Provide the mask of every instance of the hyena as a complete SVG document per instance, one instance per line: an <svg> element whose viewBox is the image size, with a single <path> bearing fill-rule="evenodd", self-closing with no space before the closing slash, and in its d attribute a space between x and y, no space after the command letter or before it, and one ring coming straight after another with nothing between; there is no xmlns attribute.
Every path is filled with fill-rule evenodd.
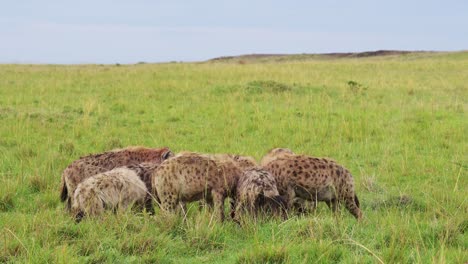
<svg viewBox="0 0 468 264"><path fill-rule="evenodd" d="M288 201L288 206L291 207L295 197L297 197L314 202L325 201L329 207L336 211L337 209L337 204L343 203L350 213L358 219L362 218L359 202L354 190L354 181L351 174L348 170L331 159L323 158L317 158L304 155L300 155L294 154L290 149L273 149L263 158L261 164L268 171L275 177L280 194L286 196Z"/></svg>
<svg viewBox="0 0 468 264"><path fill-rule="evenodd" d="M138 164L146 162L159 163L173 155L173 154L168 147L161 148L129 147L122 149L118 149L98 154L89 155L74 161L66 168L62 174L61 193L61 200L66 203L66 207L69 211L72 201L74 192L78 184L87 178L96 174L111 170L118 167Z"/></svg>
<svg viewBox="0 0 468 264"><path fill-rule="evenodd" d="M96 216L103 213L106 210L126 210L129 206L134 205L144 206L147 198L148 190L145 184L136 171L127 167L120 167L112 170L89 177L79 183L74 193L71 210L74 215L77 222L81 221L84 216Z"/></svg>
<svg viewBox="0 0 468 264"><path fill-rule="evenodd" d="M239 223L243 210L256 215L260 209L270 209L273 213L286 215L286 201L279 194L276 184L275 178L267 171L258 167L245 169L239 180L237 185L235 210L232 215L235 221Z"/></svg>
<svg viewBox="0 0 468 264"><path fill-rule="evenodd" d="M235 172L240 175L244 170L252 168L259 166L253 157L248 156L244 156L231 154L202 154L194 152L184 151L177 154L177 156L192 154L199 155L209 158L215 161L224 171L228 171ZM213 208L213 202L209 194L205 199L200 200L200 209L204 206L208 206L209 208ZM235 195L233 191L230 191L232 194L227 196L230 198L231 210L231 216L235 215L234 214L235 204Z"/></svg>
<svg viewBox="0 0 468 264"><path fill-rule="evenodd" d="M162 209L166 211L175 211L179 203L183 204L194 201L203 200L208 202L213 201L214 208L219 214L221 221L224 221L224 201L226 197L233 197L235 193L235 189L239 177L242 172L232 161L221 159L218 160L210 158L209 155L190 152L183 152L163 162L155 171L152 176L152 186L153 192L156 192L160 200Z"/></svg>

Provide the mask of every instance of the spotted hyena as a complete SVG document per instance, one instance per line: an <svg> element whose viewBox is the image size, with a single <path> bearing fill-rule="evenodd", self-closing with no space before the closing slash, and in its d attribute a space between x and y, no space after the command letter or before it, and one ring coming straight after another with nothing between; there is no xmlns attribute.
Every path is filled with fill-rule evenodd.
<svg viewBox="0 0 468 264"><path fill-rule="evenodd" d="M141 206L145 205L148 190L145 184L138 174L141 173L140 168L119 167L112 170L89 177L79 183L74 193L71 210L74 215L77 222L81 221L84 216L95 216L101 214L106 210L124 210L134 204Z"/></svg>
<svg viewBox="0 0 468 264"><path fill-rule="evenodd" d="M122 149L118 149L98 154L89 155L81 158L73 162L66 168L62 174L61 200L66 202L66 208L70 210L74 192L76 189L78 184L87 178L96 174L111 170L118 167L129 165L139 164L145 162L160 163L173 155L171 151L167 147L161 148L129 147Z"/></svg>
<svg viewBox="0 0 468 264"><path fill-rule="evenodd" d="M214 154L202 154L194 152L183 151L177 154L178 156L191 154L200 155L211 159L215 161L218 165L222 167L224 171L231 171L236 172L240 175L244 170L258 166L258 165L254 158L249 156L245 156L230 154L220 154L222 153ZM204 206L213 207L213 202L209 194L205 199L200 200L200 209ZM235 200L235 196L233 192L232 195L227 195L230 199L231 205L231 215L234 216Z"/></svg>
<svg viewBox="0 0 468 264"><path fill-rule="evenodd" d="M347 169L328 158L317 158L304 155L300 155L294 154L290 149L272 149L261 161L262 166L274 176L277 182L278 189L281 195L286 195L288 202L288 206L292 206L295 197L297 197L314 202L325 201L329 207L336 211L337 204L344 203L345 207L358 219L361 219L362 213L359 207L359 201L354 191L354 181L352 175Z"/></svg>
<svg viewBox="0 0 468 264"><path fill-rule="evenodd" d="M233 197L239 176L242 172L230 159L218 159L210 158L210 155L187 152L183 152L163 162L155 171L152 176L152 186L153 192L156 192L160 200L162 209L166 211L175 211L179 203L183 204L194 201L203 200L210 202L212 200L214 205L214 209L218 211L221 221L224 220L224 201L226 197Z"/></svg>
<svg viewBox="0 0 468 264"><path fill-rule="evenodd" d="M236 203L235 210L232 215L235 221L239 222L242 212L246 211L252 214L256 214L261 209L265 209L270 208L275 214L285 213L286 207L286 202L279 194L277 187L275 178L267 171L258 167L254 167L245 170L238 181L236 195Z"/></svg>

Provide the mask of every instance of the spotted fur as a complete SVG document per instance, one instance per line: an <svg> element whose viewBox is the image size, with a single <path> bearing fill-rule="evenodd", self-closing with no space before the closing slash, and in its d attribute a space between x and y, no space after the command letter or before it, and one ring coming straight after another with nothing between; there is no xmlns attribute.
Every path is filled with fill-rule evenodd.
<svg viewBox="0 0 468 264"><path fill-rule="evenodd" d="M136 171L127 167L120 167L112 170L89 177L80 183L75 190L71 210L78 222L85 216L96 216L101 214L106 210L120 211L125 210L130 206L134 204L144 206L148 191L144 183Z"/></svg>
<svg viewBox="0 0 468 264"><path fill-rule="evenodd" d="M335 211L338 204L343 203L350 213L358 219L361 219L362 213L359 207L359 202L354 190L354 181L352 175L347 169L328 158L317 158L304 155L298 155L287 149L272 149L262 160L262 166L275 177L279 193L286 196L288 201L288 206L292 206L295 198L296 197L315 202L320 201L324 201Z"/></svg>
<svg viewBox="0 0 468 264"><path fill-rule="evenodd" d="M235 189L239 177L242 172L230 159L216 159L212 158L208 155L189 152L183 152L163 162L155 171L152 176L152 190L156 192L160 199L162 209L166 211L175 211L179 203L183 204L194 201L203 200L213 201L214 209L218 211L221 221L224 220L224 201L226 197L233 197L235 193Z"/></svg>
<svg viewBox="0 0 468 264"><path fill-rule="evenodd" d="M136 172L139 177L144 183L148 191L145 200L145 204L146 210L150 213L154 213L154 209L152 203L153 200L159 201L157 194L152 195L151 176L155 169L160 165L159 161L158 163L149 162L145 162L145 163L136 164L127 166L124 167Z"/></svg>
<svg viewBox="0 0 468 264"><path fill-rule="evenodd" d="M281 212L285 212L286 206L286 202L279 194L276 184L275 178L267 171L258 167L256 168L250 168L245 170L238 181L236 195L236 202L235 211L233 217L236 222L239 222L242 212L246 211L255 214L261 209L266 209L267 206L277 214Z"/></svg>
<svg viewBox="0 0 468 264"><path fill-rule="evenodd" d="M74 193L79 183L91 176L123 166L139 164L146 162L160 163L174 154L167 147L163 148L128 147L123 149L118 149L98 154L89 155L81 158L73 162L66 168L62 174L61 200L66 202L66 208L70 209Z"/></svg>

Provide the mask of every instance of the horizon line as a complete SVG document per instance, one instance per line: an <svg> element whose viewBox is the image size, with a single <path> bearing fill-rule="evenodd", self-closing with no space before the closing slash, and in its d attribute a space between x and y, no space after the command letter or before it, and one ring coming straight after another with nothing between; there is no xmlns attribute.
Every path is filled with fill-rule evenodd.
<svg viewBox="0 0 468 264"><path fill-rule="evenodd" d="M331 56L334 55L351 55L347 57L337 57L342 59L351 58L378 57L382 57L394 55L401 55L415 53L453 53L468 52L468 49L454 50L408 50L379 49L375 50L368 50L356 52L339 52L303 53L250 53L234 55L224 55L202 60L178 60L156 61L149 61L139 60L135 62L118 62L118 61L109 63L89 62L58 63L48 62L0 62L0 65L55 65L59 66L87 65L127 65L150 64L188 63L198 63L214 61L250 57L259 56L264 57L283 56L306 55ZM365 56L360 56L358 54L389 53L395 53L393 54L381 54Z"/></svg>

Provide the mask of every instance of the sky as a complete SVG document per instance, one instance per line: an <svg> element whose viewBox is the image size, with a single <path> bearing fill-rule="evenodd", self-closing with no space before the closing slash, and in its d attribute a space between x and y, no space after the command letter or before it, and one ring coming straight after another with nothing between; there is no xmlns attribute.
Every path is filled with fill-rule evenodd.
<svg viewBox="0 0 468 264"><path fill-rule="evenodd" d="M200 61L221 56L261 53L316 53L369 51L382 49L403 50L455 51L468 49L468 0L431 1L411 0L378 1L374 0L284 1L268 1L242 0L232 1L216 0L183 1L131 0L41 0L7 0L0 2L0 63L40 63L63 64L98 63L126 63L180 61Z"/></svg>

